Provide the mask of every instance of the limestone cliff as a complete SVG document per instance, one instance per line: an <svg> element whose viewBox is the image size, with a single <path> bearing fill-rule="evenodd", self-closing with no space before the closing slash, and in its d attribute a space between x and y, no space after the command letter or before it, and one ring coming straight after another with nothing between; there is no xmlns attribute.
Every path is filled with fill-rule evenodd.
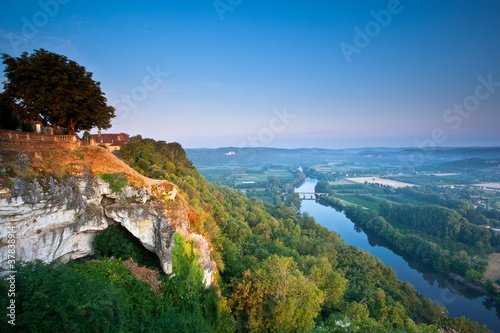
<svg viewBox="0 0 500 333"><path fill-rule="evenodd" d="M8 185L0 188L0 271L8 271L8 234L13 234L16 242L16 261L32 261L38 259L48 263L56 259L64 261L87 256L93 254L92 243L95 236L107 228L110 224L119 223L139 239L146 249L157 254L166 273L172 273L172 257L175 233L180 232L188 239L192 239L196 248L201 255L200 262L205 272L205 284L210 285L216 268L210 257L209 243L202 235L190 233L188 215L174 185L167 182L151 182L141 187L127 185L118 192L113 192L107 182L96 176L88 173L63 177L47 175L23 178L9 178Z"/></svg>

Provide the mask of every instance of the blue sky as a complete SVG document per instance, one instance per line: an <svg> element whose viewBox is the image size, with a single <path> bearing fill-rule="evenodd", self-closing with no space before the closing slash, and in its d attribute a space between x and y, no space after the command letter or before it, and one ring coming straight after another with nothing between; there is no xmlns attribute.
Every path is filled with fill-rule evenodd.
<svg viewBox="0 0 500 333"><path fill-rule="evenodd" d="M420 147L474 145L500 146L500 1L459 0L437 1L292 1L229 0L171 1L107 1L47 0L35 1L22 0L2 2L0 14L0 52L15 56L41 48L64 55L86 67L101 84L109 103L117 108L117 115L109 132L125 132L161 140L180 142L185 147L251 146L336 148L378 146L415 146Z"/></svg>

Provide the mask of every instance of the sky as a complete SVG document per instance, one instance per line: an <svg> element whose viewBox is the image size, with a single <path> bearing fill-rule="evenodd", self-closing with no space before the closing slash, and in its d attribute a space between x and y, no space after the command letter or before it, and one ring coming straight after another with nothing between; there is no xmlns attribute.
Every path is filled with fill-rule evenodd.
<svg viewBox="0 0 500 333"><path fill-rule="evenodd" d="M244 0L181 0L141 1L17 0L0 4L0 52L15 56L42 48L63 55L85 67L101 85L109 104L116 108L116 115L107 133L123 132L169 142L177 141L187 148L201 148L258 146L292 148L408 147L431 148L438 146L500 146L500 1L486 0L401 0L371 1L339 0L278 1Z"/></svg>

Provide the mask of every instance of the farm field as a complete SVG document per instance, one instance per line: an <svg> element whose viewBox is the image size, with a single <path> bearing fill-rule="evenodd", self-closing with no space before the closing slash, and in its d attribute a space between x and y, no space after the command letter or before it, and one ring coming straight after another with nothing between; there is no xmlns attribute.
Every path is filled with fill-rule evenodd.
<svg viewBox="0 0 500 333"><path fill-rule="evenodd" d="M468 176L463 174L455 173L435 173L433 174L425 174L409 176L393 176L388 178L396 181L409 182L416 185L423 185L421 186L430 185L463 185L468 184L470 180Z"/></svg>
<svg viewBox="0 0 500 333"><path fill-rule="evenodd" d="M244 184L263 183L267 182L269 176L273 176L280 180L286 180L294 178L294 174L287 169L270 169L266 171L259 169L249 169L244 172L235 174L234 175L236 183L236 186Z"/></svg>
<svg viewBox="0 0 500 333"><path fill-rule="evenodd" d="M377 183L381 185L387 186L391 186L397 188L405 187L409 186L410 187L417 186L417 185L389 179L385 179L375 176L372 176L368 177L360 177L346 178L346 180L348 180L354 183L359 183L363 184L365 181L369 184L373 184Z"/></svg>
<svg viewBox="0 0 500 333"><path fill-rule="evenodd" d="M382 167L374 165L361 165L347 164L341 163L343 164L321 165L315 165L311 167L319 172L355 172L357 171L364 172L383 169L382 168Z"/></svg>
<svg viewBox="0 0 500 333"><path fill-rule="evenodd" d="M381 196L378 196L378 198L389 201L394 205L395 204L408 204L419 205L423 204L423 203L412 198L396 195L385 195Z"/></svg>
<svg viewBox="0 0 500 333"><path fill-rule="evenodd" d="M348 203L362 206L371 210L377 210L378 212L379 207L379 203L385 200L374 196L352 195L336 195L336 198Z"/></svg>
<svg viewBox="0 0 500 333"><path fill-rule="evenodd" d="M485 188L500 190L500 183L496 182L496 183L491 182L489 183L475 184L472 186L479 187L487 187Z"/></svg>

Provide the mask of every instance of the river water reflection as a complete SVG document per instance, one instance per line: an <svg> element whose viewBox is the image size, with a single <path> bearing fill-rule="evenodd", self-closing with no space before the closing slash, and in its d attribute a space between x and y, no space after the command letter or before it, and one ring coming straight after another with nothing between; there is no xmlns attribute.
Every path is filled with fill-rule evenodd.
<svg viewBox="0 0 500 333"><path fill-rule="evenodd" d="M333 207L324 206L314 200L302 200L301 212L308 212L321 225L340 234L347 245L356 246L379 258L384 264L393 268L400 280L409 282L419 292L448 309L450 315L456 317L465 316L482 324L486 324L490 330L500 333L500 308L494 306L492 300L461 283L452 279L444 274L437 272L414 257L402 253L393 249L388 243L376 236L366 233L359 228L341 212L336 211ZM318 180L313 179L306 179L305 183L295 190L298 192L314 192L314 187Z"/></svg>

